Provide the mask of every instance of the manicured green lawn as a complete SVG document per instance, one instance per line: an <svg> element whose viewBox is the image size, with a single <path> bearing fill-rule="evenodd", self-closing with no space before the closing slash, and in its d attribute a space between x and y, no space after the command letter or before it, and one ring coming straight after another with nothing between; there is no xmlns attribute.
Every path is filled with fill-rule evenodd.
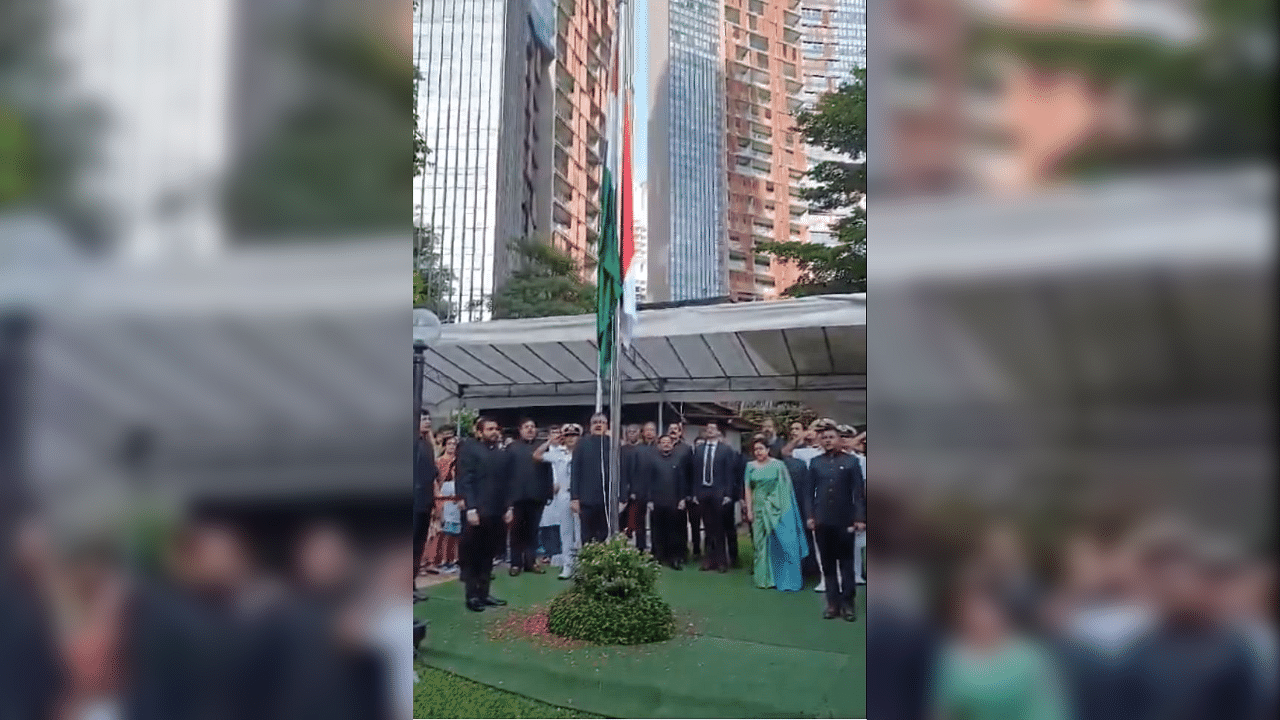
<svg viewBox="0 0 1280 720"><path fill-rule="evenodd" d="M599 718L603 716L558 707L479 683L439 669L418 663L416 670L419 679L415 685L414 718Z"/></svg>
<svg viewBox="0 0 1280 720"><path fill-rule="evenodd" d="M754 588L750 578L750 542L742 538L743 568L726 574L698 572L695 565L681 572L662 570L658 592L673 606L687 631L671 641L643 646L550 648L522 639L495 640L489 632L513 612L544 603L567 586L552 574L510 577L498 572L493 594L511 601L509 607L472 614L463 608L462 590L455 581L432 588L430 601L416 605L414 614L432 622L419 667L441 673L415 690L417 717L621 717L696 718L865 717L865 621L822 620L823 599L808 588L795 594ZM865 614L865 594L859 592L858 607ZM453 678L450 684L437 691L441 678Z"/></svg>

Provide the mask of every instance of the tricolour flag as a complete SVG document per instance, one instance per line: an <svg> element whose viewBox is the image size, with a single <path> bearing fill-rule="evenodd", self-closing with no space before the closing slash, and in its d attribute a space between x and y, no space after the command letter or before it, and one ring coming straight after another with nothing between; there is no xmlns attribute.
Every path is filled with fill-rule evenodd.
<svg viewBox="0 0 1280 720"><path fill-rule="evenodd" d="M622 174L620 182L622 200L620 217L621 233L620 243L621 251L621 268L624 285L623 290L622 316L620 326L623 347L629 348L636 323L636 265L633 261L635 253L634 240L634 223L632 199L633 181L631 147L631 94L628 90L624 95L622 125Z"/></svg>
<svg viewBox="0 0 1280 720"><path fill-rule="evenodd" d="M600 221L597 278L597 343L598 347L597 412L603 407L603 387L615 361L614 342L618 332L618 312L622 299L625 273L621 243L622 215L620 205L627 193L619 193L624 152L620 152L623 127L620 116L624 109L619 90L621 35L622 22L616 22L613 36L608 97L606 101L606 131L603 135L601 156L604 160L600 191Z"/></svg>

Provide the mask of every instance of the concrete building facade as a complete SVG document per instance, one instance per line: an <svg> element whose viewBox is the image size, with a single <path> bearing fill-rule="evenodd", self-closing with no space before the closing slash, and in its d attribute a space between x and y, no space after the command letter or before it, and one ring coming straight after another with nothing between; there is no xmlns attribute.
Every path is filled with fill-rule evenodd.
<svg viewBox="0 0 1280 720"><path fill-rule="evenodd" d="M511 241L524 238L553 243L576 259L585 278L594 278L595 246L599 224L600 137L603 130L608 56L615 7L606 0L423 0L415 20L415 59L420 74L417 104L425 140L430 152L428 166L415 183L416 219L435 230L440 260L455 273L452 299L461 321L487 319L489 301L521 260L511 252Z"/></svg>
<svg viewBox="0 0 1280 720"><path fill-rule="evenodd" d="M769 256L755 253L758 242L807 242L806 207L798 195L807 165L805 145L794 129L795 114L803 107L804 74L801 52L801 0L726 0L723 25L727 120L726 126L728 206L728 285L732 299L747 300L776 297L780 290L794 281L794 267L772 263Z"/></svg>

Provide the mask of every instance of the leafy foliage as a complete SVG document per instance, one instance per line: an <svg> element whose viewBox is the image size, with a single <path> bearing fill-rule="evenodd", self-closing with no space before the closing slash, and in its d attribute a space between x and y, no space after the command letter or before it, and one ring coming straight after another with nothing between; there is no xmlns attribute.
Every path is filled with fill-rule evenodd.
<svg viewBox="0 0 1280 720"><path fill-rule="evenodd" d="M1274 147L1273 91L1275 82L1274 39L1275 4L1269 0L1209 0L1195 8L1203 33L1195 42L1174 43L1151 36L1055 29L1049 31L999 25L979 28L970 42L973 55L995 52L1011 53L1041 72L1068 72L1083 76L1102 92L1121 93L1135 114L1139 130L1121 139L1101 134L1088 140L1062 162L1065 172L1129 168L1188 161L1254 158L1269 155ZM1182 118L1170 132L1168 119Z"/></svg>
<svg viewBox="0 0 1280 720"><path fill-rule="evenodd" d="M429 226L417 225L414 230L414 307L430 309L443 322L455 321L456 309L451 299L453 295L455 276L451 269L445 266L437 251L435 235Z"/></svg>
<svg viewBox="0 0 1280 720"><path fill-rule="evenodd" d="M623 535L619 535L603 543L588 543L579 553L572 587L554 598L548 610L548 628L553 634L601 644L628 645L665 641L675 635L675 617L670 607L655 591L659 565L655 559L631 546Z"/></svg>
<svg viewBox="0 0 1280 720"><path fill-rule="evenodd" d="M866 214L863 208L867 185L866 151L867 145L867 91L865 69L855 69L853 79L834 92L822 97L816 107L799 115L796 125L807 143L844 156L845 160L827 160L816 163L807 176L815 185L802 191L802 197L808 201L812 210L838 213L843 216L833 224L834 244L787 242L760 243L756 248L784 263L794 264L800 271L799 280L784 293L796 297L819 294L862 292L866 290L866 255L867 247Z"/></svg>
<svg viewBox="0 0 1280 720"><path fill-rule="evenodd" d="M403 227L406 209L412 208L412 189L406 173L404 153L413 145L415 174L419 168L417 140L411 136L413 66L374 32L345 26L337 27L333 20L304 18L276 50L288 56L289 66L297 68L295 82L303 88L301 104L286 113L260 149L246 155L234 170L227 194L232 223L239 232L263 238L299 233L364 232L378 228Z"/></svg>
<svg viewBox="0 0 1280 720"><path fill-rule="evenodd" d="M592 313L595 308L596 288L581 279L577 263L566 253L550 244L530 238L513 240L510 247L517 261L517 268L508 280L494 295L491 301L493 316L498 319L546 317Z"/></svg>
<svg viewBox="0 0 1280 720"><path fill-rule="evenodd" d="M771 418L780 437L787 437L790 425L794 421L799 420L807 426L817 419L817 412L803 405L796 403L779 403L766 408L752 407L743 407L739 413L740 417L758 429L766 418ZM744 442L749 442L754 433L745 434Z"/></svg>

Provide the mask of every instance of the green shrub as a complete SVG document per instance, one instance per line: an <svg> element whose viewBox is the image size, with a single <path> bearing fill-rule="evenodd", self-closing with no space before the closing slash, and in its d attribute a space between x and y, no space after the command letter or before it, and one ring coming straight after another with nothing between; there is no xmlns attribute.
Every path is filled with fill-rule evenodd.
<svg viewBox="0 0 1280 720"><path fill-rule="evenodd" d="M576 562L573 586L552 600L548 612L548 628L553 634L600 644L630 645L668 640L675 635L675 618L670 606L657 595L655 588L659 565L652 557L630 546L624 536L619 535L604 543L590 543L581 549Z"/></svg>

